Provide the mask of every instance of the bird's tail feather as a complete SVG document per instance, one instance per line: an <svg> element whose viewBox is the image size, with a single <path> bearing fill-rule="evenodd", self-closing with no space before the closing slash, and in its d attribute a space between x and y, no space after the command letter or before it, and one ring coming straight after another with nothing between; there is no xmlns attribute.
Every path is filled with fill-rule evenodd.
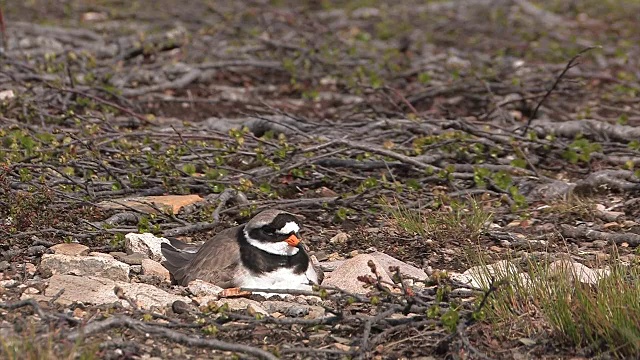
<svg viewBox="0 0 640 360"><path fill-rule="evenodd" d="M173 278L178 284L182 284L185 277L185 271L187 266L194 257L195 257L198 247L194 245L184 243L174 239L170 239L171 244L165 243L161 243L161 251L166 260L162 265L168 269Z"/></svg>

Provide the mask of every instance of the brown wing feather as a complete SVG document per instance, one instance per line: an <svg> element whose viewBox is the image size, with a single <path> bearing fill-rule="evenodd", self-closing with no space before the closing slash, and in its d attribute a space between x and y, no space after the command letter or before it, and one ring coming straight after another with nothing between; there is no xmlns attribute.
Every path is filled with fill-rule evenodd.
<svg viewBox="0 0 640 360"><path fill-rule="evenodd" d="M237 276L238 266L240 263L240 254L237 236L242 226L227 229L217 234L211 239L204 243L188 264L175 271L174 278L185 287L191 281L197 279L203 280L224 288L234 286L233 281Z"/></svg>

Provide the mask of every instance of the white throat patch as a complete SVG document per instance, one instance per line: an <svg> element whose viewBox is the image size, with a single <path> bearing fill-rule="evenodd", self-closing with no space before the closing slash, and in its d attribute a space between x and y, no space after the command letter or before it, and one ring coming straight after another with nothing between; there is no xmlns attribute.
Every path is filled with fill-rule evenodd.
<svg viewBox="0 0 640 360"><path fill-rule="evenodd" d="M276 242L262 242L251 238L248 233L246 229L243 231L246 238L249 244L259 249L272 254L279 255L291 256L295 255L299 252L299 248L289 246L286 242L282 241ZM293 224L297 226L295 223L287 223L286 228L289 224Z"/></svg>
<svg viewBox="0 0 640 360"><path fill-rule="evenodd" d="M287 222L284 227L283 227L275 232L277 233L287 235L285 234L297 233L301 230L300 229L299 225L294 222Z"/></svg>

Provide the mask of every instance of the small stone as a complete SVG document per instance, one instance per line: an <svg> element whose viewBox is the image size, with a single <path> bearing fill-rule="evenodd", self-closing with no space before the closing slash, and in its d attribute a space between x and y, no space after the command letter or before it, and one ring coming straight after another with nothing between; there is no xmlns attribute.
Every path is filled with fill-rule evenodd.
<svg viewBox="0 0 640 360"><path fill-rule="evenodd" d="M0 271L2 271L6 270L10 268L10 263L8 261L4 260L2 261L0 261Z"/></svg>
<svg viewBox="0 0 640 360"><path fill-rule="evenodd" d="M24 269L29 276L32 276L37 272L37 268L34 264L30 263L25 263L24 265Z"/></svg>
<svg viewBox="0 0 640 360"><path fill-rule="evenodd" d="M130 268L131 273L138 274L142 274L142 266L140 265L131 265Z"/></svg>
<svg viewBox="0 0 640 360"><path fill-rule="evenodd" d="M316 190L316 193L321 197L335 197L339 195L334 191L324 186Z"/></svg>
<svg viewBox="0 0 640 360"><path fill-rule="evenodd" d="M27 249L27 254L30 256L37 256L41 255L45 253L47 249L45 246L41 245L36 245L38 246L32 246Z"/></svg>
<svg viewBox="0 0 640 360"><path fill-rule="evenodd" d="M349 257L353 257L352 258L358 255L359 253L359 251L357 250L353 250L349 253Z"/></svg>
<svg viewBox="0 0 640 360"><path fill-rule="evenodd" d="M157 237L149 233L130 233L125 235L125 247L128 253L140 253L145 254L149 258L160 263L164 262L166 260L161 252L161 243L170 243L168 239Z"/></svg>
<svg viewBox="0 0 640 360"><path fill-rule="evenodd" d="M90 250L87 246L77 243L60 243L62 244L57 244L48 248L56 254L66 255L71 256L79 256L88 255Z"/></svg>
<svg viewBox="0 0 640 360"><path fill-rule="evenodd" d="M87 313L87 312L79 308L75 308L73 312L73 316L76 318L82 319Z"/></svg>
<svg viewBox="0 0 640 360"><path fill-rule="evenodd" d="M148 259L144 259L141 261L142 273L146 275L152 275L157 276L166 281L170 281L171 279L169 271L160 264L152 260Z"/></svg>
<svg viewBox="0 0 640 360"><path fill-rule="evenodd" d="M249 315L254 317L259 314L265 316L269 316L269 314L264 308L259 305L253 304L249 304L247 307L247 311Z"/></svg>
<svg viewBox="0 0 640 360"><path fill-rule="evenodd" d="M190 282L187 287L191 293L197 296L218 296L224 289L220 287L210 283L198 279Z"/></svg>
<svg viewBox="0 0 640 360"><path fill-rule="evenodd" d="M328 255L328 260L331 261L340 260L344 260L344 257L339 254L340 253L335 252Z"/></svg>
<svg viewBox="0 0 640 360"><path fill-rule="evenodd" d="M292 306L287 309L286 315L290 317L301 317L305 316L309 314L309 310L308 307L300 306Z"/></svg>
<svg viewBox="0 0 640 360"><path fill-rule="evenodd" d="M140 253L134 253L127 255L120 260L123 262L130 265L142 265L143 261L143 260L148 259L148 256L144 254Z"/></svg>
<svg viewBox="0 0 640 360"><path fill-rule="evenodd" d="M334 244L340 244L345 243L348 239L349 238L348 234L347 234L343 232L339 232L329 240L329 243Z"/></svg>
<svg viewBox="0 0 640 360"><path fill-rule="evenodd" d="M328 260L328 255L326 252L322 251L318 251L313 254L315 255L317 260L320 262Z"/></svg>
<svg viewBox="0 0 640 360"><path fill-rule="evenodd" d="M172 311L177 314L181 314L186 313L190 311L190 306L185 302L181 300L177 300L172 303Z"/></svg>
<svg viewBox="0 0 640 360"><path fill-rule="evenodd" d="M499 253L503 251L503 248L493 245L488 249L494 252Z"/></svg>
<svg viewBox="0 0 640 360"><path fill-rule="evenodd" d="M23 292L23 294L33 295L34 294L39 294L40 292L39 290L33 287L27 287Z"/></svg>

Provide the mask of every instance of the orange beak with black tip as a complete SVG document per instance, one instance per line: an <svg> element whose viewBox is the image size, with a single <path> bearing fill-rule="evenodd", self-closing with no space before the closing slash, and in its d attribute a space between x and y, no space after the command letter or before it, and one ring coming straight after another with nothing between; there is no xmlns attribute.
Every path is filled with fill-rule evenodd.
<svg viewBox="0 0 640 360"><path fill-rule="evenodd" d="M295 234L291 234L288 238L284 240L288 245L292 247L296 247L300 242L300 240Z"/></svg>

